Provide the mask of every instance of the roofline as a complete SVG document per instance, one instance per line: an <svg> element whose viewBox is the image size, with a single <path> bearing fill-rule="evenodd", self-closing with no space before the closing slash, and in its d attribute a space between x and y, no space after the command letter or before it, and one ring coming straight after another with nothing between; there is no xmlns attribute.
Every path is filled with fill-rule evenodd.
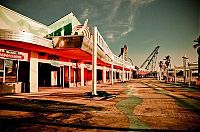
<svg viewBox="0 0 200 132"><path fill-rule="evenodd" d="M35 23L45 26L47 29L48 27L48 26L39 22L28 17L19 13L4 6L0 5L0 8L3 8L15 14L27 19Z"/></svg>
<svg viewBox="0 0 200 132"><path fill-rule="evenodd" d="M74 16L79 22L80 24L80 22L74 14L73 12L68 13L70 14L65 15L62 17L56 20L50 24L48 24L48 27L52 25L60 20L65 17L71 14L73 15L71 16Z"/></svg>

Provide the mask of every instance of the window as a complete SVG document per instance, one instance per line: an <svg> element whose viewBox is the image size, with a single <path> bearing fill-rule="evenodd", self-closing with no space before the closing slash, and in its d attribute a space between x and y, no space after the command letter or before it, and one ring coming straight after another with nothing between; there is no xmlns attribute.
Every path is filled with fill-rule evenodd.
<svg viewBox="0 0 200 132"><path fill-rule="evenodd" d="M6 83L10 83L17 82L17 75L18 65L18 61L16 60L4 59L0 59L0 83L3 83L4 81L4 73L5 75L5 81Z"/></svg>

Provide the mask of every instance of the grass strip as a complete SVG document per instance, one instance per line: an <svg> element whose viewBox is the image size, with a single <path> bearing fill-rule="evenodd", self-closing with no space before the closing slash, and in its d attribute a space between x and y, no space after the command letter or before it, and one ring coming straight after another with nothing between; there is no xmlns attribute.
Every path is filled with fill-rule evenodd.
<svg viewBox="0 0 200 132"><path fill-rule="evenodd" d="M124 113L129 119L130 123L129 128L132 129L145 129L149 128L147 124L146 124L140 120L135 116L133 111L136 106L142 103L142 99L139 98L135 96L131 95L132 90L130 89L129 88L126 92L127 96L128 95L130 96L126 99L121 101L116 104L117 109L118 109Z"/></svg>

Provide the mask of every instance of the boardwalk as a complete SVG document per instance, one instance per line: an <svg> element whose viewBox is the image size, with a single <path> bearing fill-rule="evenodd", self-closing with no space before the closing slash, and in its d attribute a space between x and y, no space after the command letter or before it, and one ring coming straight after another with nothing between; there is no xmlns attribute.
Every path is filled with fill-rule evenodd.
<svg viewBox="0 0 200 132"><path fill-rule="evenodd" d="M196 88L188 88L170 84L166 84L152 79L137 79L139 80L134 80L124 83L119 83L112 85L101 85L97 86L97 91L105 91L117 98L98 97L90 98L87 93L91 91L91 87L67 88L63 89L53 88L40 88L40 92L35 94L21 94L0 96L0 131L24 131L31 132L44 131L48 132L61 131L128 131L140 130L138 131L147 130L159 131L162 130L198 130L200 125L200 89Z"/></svg>

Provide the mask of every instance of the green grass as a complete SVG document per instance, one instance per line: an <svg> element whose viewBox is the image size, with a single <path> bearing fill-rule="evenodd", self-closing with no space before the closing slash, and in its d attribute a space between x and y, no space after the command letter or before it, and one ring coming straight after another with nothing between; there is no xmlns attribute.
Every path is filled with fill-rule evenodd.
<svg viewBox="0 0 200 132"><path fill-rule="evenodd" d="M136 117L133 112L135 107L140 104L142 103L142 99L139 98L135 96L131 95L132 91L132 89L130 89L126 91L126 94L130 96L126 99L121 101L116 104L117 109L118 109L124 113L129 119L130 123L129 128L132 129L136 129L134 128L141 129L145 129L149 128L148 125L143 122Z"/></svg>

